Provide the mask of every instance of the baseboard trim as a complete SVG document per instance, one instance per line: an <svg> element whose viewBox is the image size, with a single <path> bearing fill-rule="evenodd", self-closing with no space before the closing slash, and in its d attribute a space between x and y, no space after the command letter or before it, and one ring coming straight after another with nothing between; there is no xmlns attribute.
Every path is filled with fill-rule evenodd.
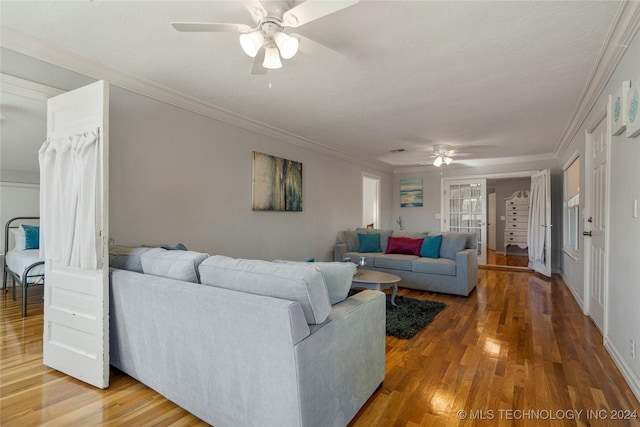
<svg viewBox="0 0 640 427"><path fill-rule="evenodd" d="M585 312L584 302L582 298L577 292L573 285L563 271L558 272L565 283L567 287L584 314L587 315Z"/></svg>
<svg viewBox="0 0 640 427"><path fill-rule="evenodd" d="M604 339L604 346L612 358L615 364L616 365L638 401L640 401L640 378L636 375L613 343L606 337Z"/></svg>

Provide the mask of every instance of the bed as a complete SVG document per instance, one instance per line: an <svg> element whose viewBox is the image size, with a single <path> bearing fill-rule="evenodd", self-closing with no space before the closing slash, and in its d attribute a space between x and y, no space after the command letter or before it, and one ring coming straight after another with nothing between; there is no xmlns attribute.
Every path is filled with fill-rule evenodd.
<svg viewBox="0 0 640 427"><path fill-rule="evenodd" d="M5 246L6 250L4 267L3 272L3 290L7 291L8 278L12 278L13 299L16 300L16 281L22 289L22 317L26 316L27 312L27 291L29 287L40 285L44 285L44 261L39 258L39 248L28 248L30 242L33 247L34 233L34 229L39 221L39 217L17 217L9 220L5 226ZM29 233L30 240L25 238L25 233Z"/></svg>

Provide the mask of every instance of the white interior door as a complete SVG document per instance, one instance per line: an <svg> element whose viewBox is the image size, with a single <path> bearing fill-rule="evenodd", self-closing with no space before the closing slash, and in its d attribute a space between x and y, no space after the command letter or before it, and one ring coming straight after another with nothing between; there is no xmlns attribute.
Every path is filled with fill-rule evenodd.
<svg viewBox="0 0 640 427"><path fill-rule="evenodd" d="M496 242L497 238L496 231L496 223L497 219L496 214L496 193L490 193L488 196L488 220L487 224L488 228L488 239L487 241L489 249L495 251L496 249Z"/></svg>
<svg viewBox="0 0 640 427"><path fill-rule="evenodd" d="M471 180L443 180L443 199L442 230L456 232L469 232L476 233L478 237L478 265L485 265L487 260L486 225L486 179L475 179Z"/></svg>
<svg viewBox="0 0 640 427"><path fill-rule="evenodd" d="M77 185L77 197L75 205L64 203L64 207L75 220L70 222L75 237L70 245L67 239L50 239L51 226L45 231L44 250L46 273L44 317L43 355L44 364L97 387L106 388L109 383L109 357L108 246L108 83L101 81L49 99L47 107L47 144L54 140L90 132L98 135L92 144L95 174L69 175L70 167L60 172L51 167L44 167L41 156L41 190L58 186L62 191L54 197L54 202L41 206L41 215L45 222L40 225L47 228L47 218L59 218L60 209L52 206L65 200L67 188L60 185L66 178ZM64 250L63 246L75 250L81 250L83 254L93 251L94 260L93 267L71 267L69 263L60 260L56 254ZM88 223L92 224L89 233L86 227ZM94 206L86 210L81 206ZM80 235L91 237L78 239Z"/></svg>
<svg viewBox="0 0 640 427"><path fill-rule="evenodd" d="M528 231L528 235L530 267L540 274L551 277L551 208L550 185L550 170L546 169L538 172L531 176L532 184L530 196L530 211Z"/></svg>
<svg viewBox="0 0 640 427"><path fill-rule="evenodd" d="M606 234L606 213L608 186L607 160L608 156L608 135L606 123L606 118L603 118L591 133L587 134L586 143L586 180L586 197L584 221L585 287L589 293L587 299L587 312L600 330L604 333L604 326L605 294L607 273L605 240Z"/></svg>

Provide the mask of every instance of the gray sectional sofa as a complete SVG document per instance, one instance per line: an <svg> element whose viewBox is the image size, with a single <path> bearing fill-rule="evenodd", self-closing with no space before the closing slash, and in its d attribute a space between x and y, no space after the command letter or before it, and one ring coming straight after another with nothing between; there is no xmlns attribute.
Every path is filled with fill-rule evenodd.
<svg viewBox="0 0 640 427"><path fill-rule="evenodd" d="M400 287L464 296L468 296L477 284L477 237L476 233L428 232L414 232L408 231L360 228L355 230L349 230L339 233L338 242L334 249L334 260L358 262L360 257L364 257L366 261L365 269L377 270L397 275L401 278ZM414 254L388 253L389 237L397 238L424 239L428 236L436 236L442 235L441 244L436 258L427 257ZM379 234L379 250L374 252L361 251L361 241L360 234L368 235Z"/></svg>
<svg viewBox="0 0 640 427"><path fill-rule="evenodd" d="M203 420L215 426L346 426L383 381L385 370L385 298L382 292L366 291L347 297L350 282L338 282L321 272L322 268L352 275L356 268L342 263L324 263L316 265L282 264L253 260L241 260L186 251L167 251L160 249L139 248L112 252L110 278L110 360L112 365L150 387ZM324 279L335 282L329 287Z"/></svg>

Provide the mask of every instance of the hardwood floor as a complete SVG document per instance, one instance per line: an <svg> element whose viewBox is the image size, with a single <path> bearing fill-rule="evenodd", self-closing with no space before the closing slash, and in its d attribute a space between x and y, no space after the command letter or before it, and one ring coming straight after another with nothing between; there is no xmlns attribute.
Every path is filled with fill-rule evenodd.
<svg viewBox="0 0 640 427"><path fill-rule="evenodd" d="M478 288L467 298L400 289L399 295L444 302L449 306L426 328L410 341L387 337L387 371L384 383L353 420L351 426L640 426L639 419L612 420L612 415L625 415L624 411L637 411L640 418L640 406L602 345L602 337L589 319L585 317L558 276L547 282L530 273L481 269ZM5 426L168 425L193 426L206 424L126 375L112 369L110 389L98 390L42 365L42 304L29 306L29 317L22 319L19 302L13 302L10 292L0 296L0 352L0 425Z"/></svg>
<svg viewBox="0 0 640 427"><path fill-rule="evenodd" d="M527 256L521 255L509 255L507 256L498 254L492 250L487 250L487 264L491 265L506 266L518 267L522 267L527 268L529 260Z"/></svg>

